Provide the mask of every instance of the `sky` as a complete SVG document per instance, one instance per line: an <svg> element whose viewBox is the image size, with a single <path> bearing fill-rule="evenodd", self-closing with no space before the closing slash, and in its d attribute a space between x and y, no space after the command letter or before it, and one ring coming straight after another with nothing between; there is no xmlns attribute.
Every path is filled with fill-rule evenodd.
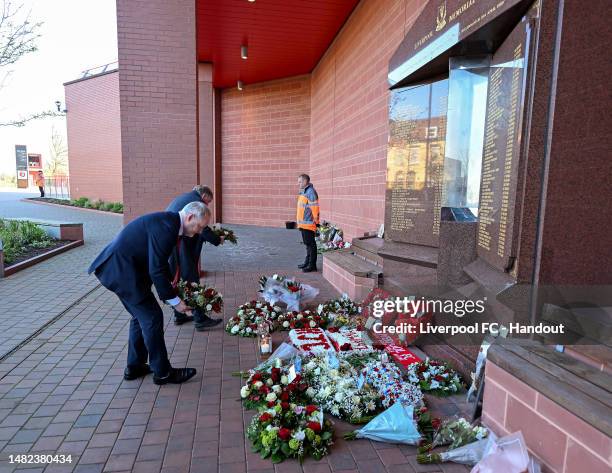
<svg viewBox="0 0 612 473"><path fill-rule="evenodd" d="M0 123L11 121L33 113L55 109L55 100L61 100L63 109L65 100L63 83L81 77L84 70L117 61L117 41L115 7L115 0L11 0L15 5L22 4L24 13L31 12L31 19L44 23L39 31L41 36L38 40L38 50L23 57L15 64L9 67L13 72L0 91ZM53 127L65 138L66 132L65 118L61 117L31 122L23 128L0 127L0 173L15 174L15 144L26 144L28 153L41 153L44 161L48 154ZM6 0L0 0L0 5Z"/></svg>

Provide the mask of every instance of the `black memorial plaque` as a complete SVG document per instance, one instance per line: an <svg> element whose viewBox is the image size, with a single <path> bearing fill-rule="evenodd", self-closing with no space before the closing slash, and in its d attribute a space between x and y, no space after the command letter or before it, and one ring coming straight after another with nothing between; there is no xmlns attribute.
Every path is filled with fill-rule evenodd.
<svg viewBox="0 0 612 473"><path fill-rule="evenodd" d="M443 80L429 84L399 89L392 91L390 103L389 141L387 159L387 178L385 208L385 228L386 238L395 241L432 246L438 245L440 211L446 129L446 120L448 92L448 80Z"/></svg>
<svg viewBox="0 0 612 473"><path fill-rule="evenodd" d="M515 210L520 152L520 145L529 36L529 23L525 20L516 27L493 56L489 77L482 166L479 213L478 244L478 255L494 266L504 270L509 270L516 255L516 249L513 241L516 215Z"/></svg>

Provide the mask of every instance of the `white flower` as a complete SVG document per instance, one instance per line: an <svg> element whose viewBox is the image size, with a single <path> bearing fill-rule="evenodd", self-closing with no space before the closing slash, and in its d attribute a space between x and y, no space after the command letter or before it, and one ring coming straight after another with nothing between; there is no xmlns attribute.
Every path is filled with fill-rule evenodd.
<svg viewBox="0 0 612 473"><path fill-rule="evenodd" d="M319 304L317 309L317 313L320 315L322 312L324 308L324 305L323 304Z"/></svg>
<svg viewBox="0 0 612 473"><path fill-rule="evenodd" d="M310 398L314 398L315 394L316 396L316 391L311 387L309 387L306 391L306 395Z"/></svg>
<svg viewBox="0 0 612 473"><path fill-rule="evenodd" d="M269 379L267 379L266 383L268 386L272 386L273 385L273 381L270 377Z"/></svg>
<svg viewBox="0 0 612 473"><path fill-rule="evenodd" d="M283 323L283 327L288 328L290 325L289 321L284 321Z"/></svg>
<svg viewBox="0 0 612 473"><path fill-rule="evenodd" d="M296 318L299 320L300 320L304 317L303 316L302 314L298 314Z"/></svg>
<svg viewBox="0 0 612 473"><path fill-rule="evenodd" d="M283 390L282 389L279 385L274 385L273 387L272 385L272 390L276 393L278 394L279 393Z"/></svg>
<svg viewBox="0 0 612 473"><path fill-rule="evenodd" d="M273 274L272 279L276 280L280 279L279 278L278 274Z"/></svg>
<svg viewBox="0 0 612 473"><path fill-rule="evenodd" d="M258 302L256 305L256 308L261 308L262 307L261 303Z"/></svg>
<svg viewBox="0 0 612 473"><path fill-rule="evenodd" d="M342 392L337 392L334 397L334 400L339 403L344 399L344 396Z"/></svg>
<svg viewBox="0 0 612 473"><path fill-rule="evenodd" d="M248 386L243 386L241 389L240 394L242 398L247 398L250 393L250 389L249 391Z"/></svg>
<svg viewBox="0 0 612 473"><path fill-rule="evenodd" d="M295 433L291 436L295 439L301 442L302 441L304 440L305 436L305 432L301 430L297 430L299 431L293 432Z"/></svg>
<svg viewBox="0 0 612 473"><path fill-rule="evenodd" d="M264 384L260 381L257 381L252 385L257 389L258 389Z"/></svg>
<svg viewBox="0 0 612 473"><path fill-rule="evenodd" d="M275 306L273 307L274 311L279 312L281 312L281 308L279 306Z"/></svg>
<svg viewBox="0 0 612 473"><path fill-rule="evenodd" d="M247 327L246 330L247 333L251 333L252 331L253 330L249 327Z"/></svg>
<svg viewBox="0 0 612 473"><path fill-rule="evenodd" d="M211 304L207 304L206 309L207 311L211 311L212 310L212 306Z"/></svg>
<svg viewBox="0 0 612 473"><path fill-rule="evenodd" d="M239 329L239 326L238 325L234 325L231 329L231 333L234 334L238 333Z"/></svg>
<svg viewBox="0 0 612 473"><path fill-rule="evenodd" d="M238 311L237 314L238 316L242 316L244 313L244 309L243 311L242 309Z"/></svg>
<svg viewBox="0 0 612 473"><path fill-rule="evenodd" d="M315 321L310 321L309 325L310 325L311 328L315 328L317 324L316 323Z"/></svg>
<svg viewBox="0 0 612 473"><path fill-rule="evenodd" d="M275 393L273 392L269 392L271 393L267 394L266 398L265 398L267 402L271 402L276 401L277 397Z"/></svg>
<svg viewBox="0 0 612 473"><path fill-rule="evenodd" d="M281 378L281 384L286 385L289 383L288 377L286 375L282 375Z"/></svg>

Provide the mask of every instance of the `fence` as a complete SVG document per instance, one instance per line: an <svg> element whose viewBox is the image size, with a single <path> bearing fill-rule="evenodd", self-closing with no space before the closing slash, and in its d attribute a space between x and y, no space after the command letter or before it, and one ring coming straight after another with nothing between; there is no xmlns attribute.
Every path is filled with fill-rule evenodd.
<svg viewBox="0 0 612 473"><path fill-rule="evenodd" d="M56 176L45 177L45 196L50 197L62 199L70 199L70 193L69 176L60 175Z"/></svg>

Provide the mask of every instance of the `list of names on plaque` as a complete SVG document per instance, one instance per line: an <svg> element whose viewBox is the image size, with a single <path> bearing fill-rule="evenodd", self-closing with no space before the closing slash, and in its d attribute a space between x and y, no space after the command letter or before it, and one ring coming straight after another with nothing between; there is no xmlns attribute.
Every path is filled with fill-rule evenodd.
<svg viewBox="0 0 612 473"><path fill-rule="evenodd" d="M513 253L512 242L514 223L514 207L516 199L516 185L519 161L519 134L518 130L521 120L525 60L524 55L525 51L526 31L525 24L520 23L493 56L489 78L481 179L478 239L478 255L493 265L504 270L509 266Z"/></svg>
<svg viewBox="0 0 612 473"><path fill-rule="evenodd" d="M439 232L440 195L446 123L446 107L448 92L448 81L444 80L430 84L402 89L392 92L390 108L390 133L387 157L387 185L385 211L385 224L387 237L396 241L436 246Z"/></svg>

